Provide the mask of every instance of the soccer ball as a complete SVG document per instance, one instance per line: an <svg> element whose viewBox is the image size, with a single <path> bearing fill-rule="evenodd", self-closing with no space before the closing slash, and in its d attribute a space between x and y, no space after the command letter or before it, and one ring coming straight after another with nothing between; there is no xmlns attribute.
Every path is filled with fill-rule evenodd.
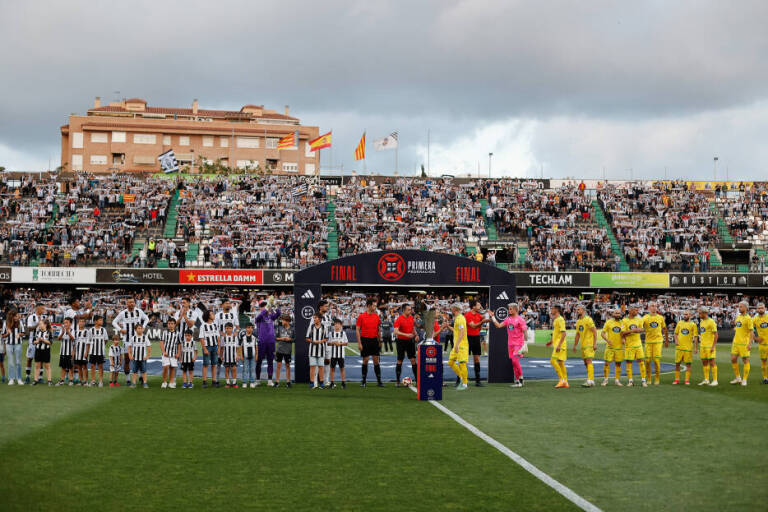
<svg viewBox="0 0 768 512"><path fill-rule="evenodd" d="M403 386L410 387L412 384L412 379L409 377L404 377L401 382Z"/></svg>

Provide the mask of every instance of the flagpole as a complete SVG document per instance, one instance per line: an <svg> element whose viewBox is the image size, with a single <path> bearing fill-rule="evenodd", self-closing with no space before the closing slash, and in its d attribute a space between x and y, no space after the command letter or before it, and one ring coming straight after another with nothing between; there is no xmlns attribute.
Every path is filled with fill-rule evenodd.
<svg viewBox="0 0 768 512"><path fill-rule="evenodd" d="M399 131L398 133L398 140L396 141L395 152L395 174L399 173L398 172L398 159L399 139Z"/></svg>

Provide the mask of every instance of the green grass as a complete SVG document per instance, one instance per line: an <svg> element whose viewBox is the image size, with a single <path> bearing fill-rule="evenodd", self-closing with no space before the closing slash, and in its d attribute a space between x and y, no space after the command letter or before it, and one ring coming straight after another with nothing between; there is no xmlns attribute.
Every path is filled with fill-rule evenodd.
<svg viewBox="0 0 768 512"><path fill-rule="evenodd" d="M416 402L413 392L395 387L312 391L301 385L291 388L161 390L155 377L149 390L0 386L1 510L63 510L96 508L172 509L192 503L199 509L342 510L572 510L576 507L428 403ZM664 374L662 387L581 389L575 380L569 390L553 390L551 381L530 381L523 390L499 384L460 393L446 387L443 404L603 510L756 510L768 500L768 460L764 442L768 413L768 386L760 386L759 360L755 352L749 387L727 385L732 376L726 344L719 347L720 387L671 386L672 375ZM542 331L529 357L548 357L550 350L542 345L548 335ZM700 361L694 360L694 383L702 378ZM664 349L664 360L671 361L673 349Z"/></svg>

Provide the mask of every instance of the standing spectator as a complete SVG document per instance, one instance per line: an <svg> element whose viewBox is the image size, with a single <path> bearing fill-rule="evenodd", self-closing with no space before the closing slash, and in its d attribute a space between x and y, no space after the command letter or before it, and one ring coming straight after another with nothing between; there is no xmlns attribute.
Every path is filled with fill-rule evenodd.
<svg viewBox="0 0 768 512"><path fill-rule="evenodd" d="M6 319L3 325L3 329L0 335L5 343L9 361L8 365L9 385L13 385L14 367L16 371L16 384L23 385L21 378L21 364L22 342L25 331L17 310L11 309L7 314Z"/></svg>

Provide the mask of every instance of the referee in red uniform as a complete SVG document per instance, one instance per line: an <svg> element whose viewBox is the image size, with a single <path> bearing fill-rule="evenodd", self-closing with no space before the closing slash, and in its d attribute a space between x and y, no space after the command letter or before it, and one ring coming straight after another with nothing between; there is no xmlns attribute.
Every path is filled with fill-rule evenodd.
<svg viewBox="0 0 768 512"><path fill-rule="evenodd" d="M482 386L480 374L480 360L482 353L482 349L480 337L480 330L483 324L489 322L489 319L485 319L482 313L482 303L478 300L473 300L470 305L470 311L464 315L467 323L467 333L469 352L473 356L476 386Z"/></svg>
<svg viewBox="0 0 768 512"><path fill-rule="evenodd" d="M414 318L410 304L406 304L403 308L402 313L395 321L394 326L394 330L396 337L397 363L396 366L396 386L400 387L403 359L407 356L410 360L415 383L417 378L416 355L416 343L417 335L414 328Z"/></svg>
<svg viewBox="0 0 768 512"><path fill-rule="evenodd" d="M362 378L361 387L365 387L367 378L368 366L368 362L369 356L373 358L374 369L379 387L383 387L379 362L379 358L381 345L381 334L380 330L381 322L379 315L376 312L376 300L369 298L366 302L366 306L367 310L359 315L356 322L356 332L358 343L358 347L362 357Z"/></svg>

